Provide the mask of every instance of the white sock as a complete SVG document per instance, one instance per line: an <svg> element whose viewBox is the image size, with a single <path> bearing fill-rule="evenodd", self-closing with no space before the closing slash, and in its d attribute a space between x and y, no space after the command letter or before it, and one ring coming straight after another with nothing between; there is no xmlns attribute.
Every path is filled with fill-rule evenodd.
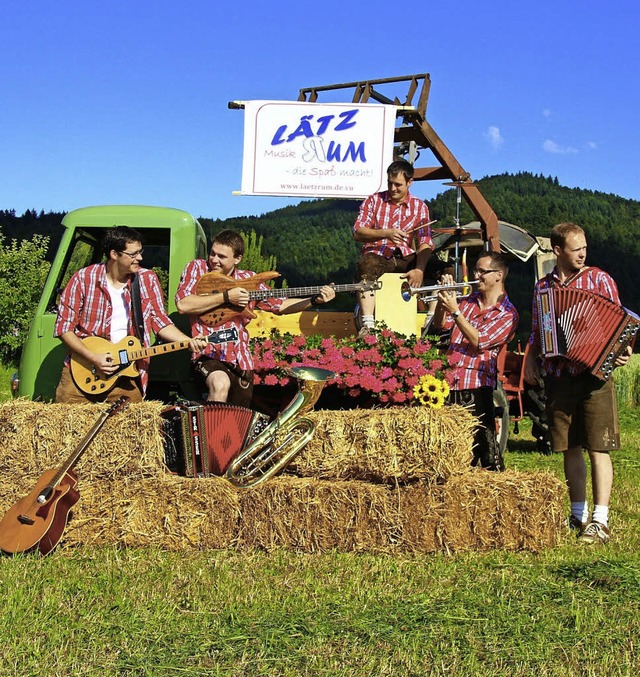
<svg viewBox="0 0 640 677"><path fill-rule="evenodd" d="M369 328L374 328L375 324L375 322L374 315L363 315L362 314L361 319L363 326L365 326Z"/></svg>
<svg viewBox="0 0 640 677"><path fill-rule="evenodd" d="M589 513L588 504L585 500L584 502L571 502L571 515L577 518L580 522L585 523L589 521Z"/></svg>
<svg viewBox="0 0 640 677"><path fill-rule="evenodd" d="M605 526L608 526L609 507L601 505L594 505L594 509L592 517L592 521L596 521Z"/></svg>

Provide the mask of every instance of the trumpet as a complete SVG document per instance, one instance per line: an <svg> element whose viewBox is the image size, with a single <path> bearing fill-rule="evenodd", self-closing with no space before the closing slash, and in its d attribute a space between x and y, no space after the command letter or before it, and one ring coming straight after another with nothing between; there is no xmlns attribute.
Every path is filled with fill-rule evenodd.
<svg viewBox="0 0 640 677"><path fill-rule="evenodd" d="M427 302L437 300L437 294L441 291L456 291L456 297L460 297L468 295L463 290L471 285L478 284L477 280L448 285L435 285L416 288L412 288L406 281L401 284L401 294L403 299L408 302L413 295L418 295L422 301Z"/></svg>

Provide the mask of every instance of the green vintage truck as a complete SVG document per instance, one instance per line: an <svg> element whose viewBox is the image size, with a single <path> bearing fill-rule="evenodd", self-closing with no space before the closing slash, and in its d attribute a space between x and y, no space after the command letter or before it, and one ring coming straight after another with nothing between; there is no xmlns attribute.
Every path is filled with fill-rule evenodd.
<svg viewBox="0 0 640 677"><path fill-rule="evenodd" d="M53 400L66 350L62 342L53 335L58 300L62 290L72 275L79 269L102 259L100 244L104 231L115 225L127 225L141 232L144 246L144 267L168 270L168 297L165 301L167 310L173 322L189 334L188 318L177 313L173 297L184 266L193 258L206 258L208 251L206 236L199 222L191 214L178 209L144 206L113 205L86 207L69 212L63 219L64 232L50 271L23 351L18 373L15 378L14 390L18 396L45 401ZM195 395L189 360L189 351L180 351L151 360L149 396L163 399L170 390L179 386L187 396Z"/></svg>

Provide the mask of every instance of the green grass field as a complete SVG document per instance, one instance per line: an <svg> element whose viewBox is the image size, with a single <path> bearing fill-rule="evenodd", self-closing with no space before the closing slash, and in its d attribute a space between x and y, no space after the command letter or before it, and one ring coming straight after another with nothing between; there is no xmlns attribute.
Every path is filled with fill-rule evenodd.
<svg viewBox="0 0 640 677"><path fill-rule="evenodd" d="M606 547L582 546L569 535L559 547L540 554L499 552L401 557L342 554L309 555L284 551L241 553L230 551L170 553L160 551L111 548L59 549L47 558L24 556L0 559L0 601L2 605L0 659L0 675L577 675L640 675L640 411L626 404L621 410L623 449L614 456L616 474L611 516L612 540ZM562 477L562 458L539 455L525 425L509 442L506 465L522 470L547 469Z"/></svg>

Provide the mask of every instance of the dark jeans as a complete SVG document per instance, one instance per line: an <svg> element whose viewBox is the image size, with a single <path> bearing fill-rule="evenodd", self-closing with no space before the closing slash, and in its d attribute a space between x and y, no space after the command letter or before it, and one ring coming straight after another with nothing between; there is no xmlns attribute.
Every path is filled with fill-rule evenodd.
<svg viewBox="0 0 640 677"><path fill-rule="evenodd" d="M495 428L495 411L493 399L493 388L487 387L474 389L451 391L450 396L450 402L467 407L474 416L479 419L481 425L477 427L474 435L473 456L472 465L476 467L479 463L485 469L497 471L505 470L504 462L497 442Z"/></svg>

